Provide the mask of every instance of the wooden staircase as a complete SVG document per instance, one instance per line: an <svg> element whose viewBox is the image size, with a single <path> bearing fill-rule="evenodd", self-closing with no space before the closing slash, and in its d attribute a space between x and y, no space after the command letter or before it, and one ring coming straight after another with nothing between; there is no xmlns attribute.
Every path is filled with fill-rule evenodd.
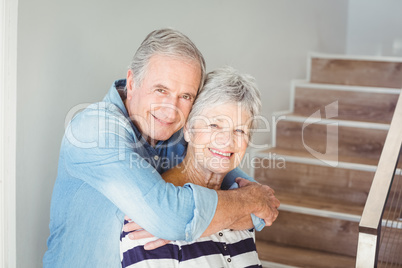
<svg viewBox="0 0 402 268"><path fill-rule="evenodd" d="M308 80L292 82L291 111L276 113L276 123L273 127L272 148L254 153L253 158L258 159L260 164L253 169L254 177L260 182L272 187L281 203L279 217L273 225L257 233L257 248L260 258L266 267L354 267L357 248L359 222L388 130L395 106L402 87L402 58L370 58L315 54L311 54L308 61Z"/></svg>

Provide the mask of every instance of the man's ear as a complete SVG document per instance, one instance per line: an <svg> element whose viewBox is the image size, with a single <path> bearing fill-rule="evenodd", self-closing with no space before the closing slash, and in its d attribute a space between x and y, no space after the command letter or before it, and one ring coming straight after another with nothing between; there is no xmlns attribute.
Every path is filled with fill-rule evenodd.
<svg viewBox="0 0 402 268"><path fill-rule="evenodd" d="M190 141L190 132L188 123L186 123L183 129L184 138L187 143L191 142Z"/></svg>
<svg viewBox="0 0 402 268"><path fill-rule="evenodd" d="M131 99L130 93L133 89L134 85L134 76L130 68L127 72L126 81L127 94L127 98L129 98L129 95Z"/></svg>

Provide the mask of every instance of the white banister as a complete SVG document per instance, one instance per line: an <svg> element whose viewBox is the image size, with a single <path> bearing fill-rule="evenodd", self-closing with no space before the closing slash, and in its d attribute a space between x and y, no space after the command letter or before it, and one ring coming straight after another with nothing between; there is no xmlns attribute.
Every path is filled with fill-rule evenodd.
<svg viewBox="0 0 402 268"><path fill-rule="evenodd" d="M18 6L18 0L0 0L0 85L0 268L12 268L16 267L16 149L17 91L16 83L17 69L17 28Z"/></svg>

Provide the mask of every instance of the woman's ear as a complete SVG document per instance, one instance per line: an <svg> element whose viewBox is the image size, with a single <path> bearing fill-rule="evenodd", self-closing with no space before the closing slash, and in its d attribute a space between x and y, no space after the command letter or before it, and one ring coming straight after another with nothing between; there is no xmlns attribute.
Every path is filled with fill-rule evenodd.
<svg viewBox="0 0 402 268"><path fill-rule="evenodd" d="M187 143L191 142L190 141L190 132L188 123L186 123L183 129L184 138Z"/></svg>

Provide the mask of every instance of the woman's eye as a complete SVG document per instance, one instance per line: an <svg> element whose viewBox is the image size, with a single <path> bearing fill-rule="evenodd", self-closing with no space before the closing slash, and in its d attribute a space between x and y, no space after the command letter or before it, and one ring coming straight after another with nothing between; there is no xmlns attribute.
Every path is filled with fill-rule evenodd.
<svg viewBox="0 0 402 268"><path fill-rule="evenodd" d="M218 128L218 125L216 124L210 124L209 127L214 128Z"/></svg>
<svg viewBox="0 0 402 268"><path fill-rule="evenodd" d="M235 132L237 134L245 134L245 131L241 129L236 129Z"/></svg>

